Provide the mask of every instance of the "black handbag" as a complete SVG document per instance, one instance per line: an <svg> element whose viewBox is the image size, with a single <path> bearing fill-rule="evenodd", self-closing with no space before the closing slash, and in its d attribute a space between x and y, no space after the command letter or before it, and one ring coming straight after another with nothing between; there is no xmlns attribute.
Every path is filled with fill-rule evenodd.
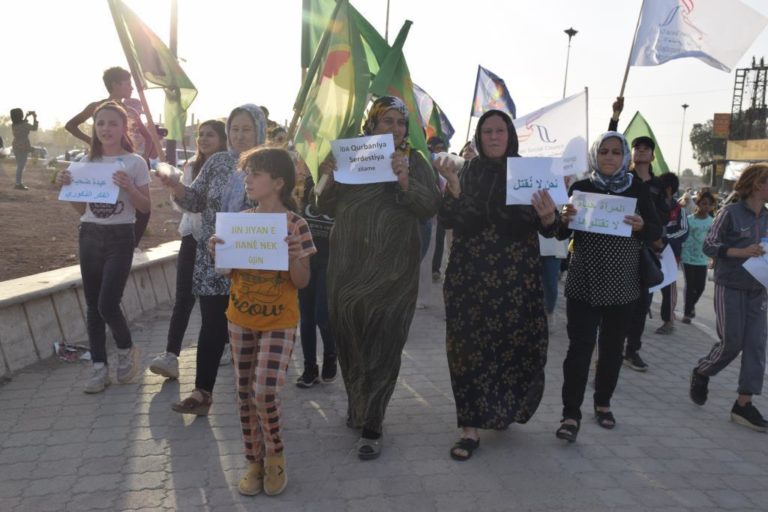
<svg viewBox="0 0 768 512"><path fill-rule="evenodd" d="M653 249L647 246L643 246L640 252L640 275L642 284L646 288L651 288L662 283L664 279L664 275L661 269L661 263L657 255Z"/></svg>

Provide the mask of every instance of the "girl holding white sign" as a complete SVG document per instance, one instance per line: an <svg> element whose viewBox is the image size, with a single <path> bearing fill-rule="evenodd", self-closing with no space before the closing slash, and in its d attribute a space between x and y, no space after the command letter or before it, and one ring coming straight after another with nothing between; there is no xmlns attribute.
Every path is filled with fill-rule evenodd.
<svg viewBox="0 0 768 512"><path fill-rule="evenodd" d="M132 266L136 211L148 213L150 209L149 185L150 177L147 165L143 158L133 153L133 147L127 135L128 116L122 106L110 100L97 107L94 113L94 127L88 161L116 165L112 180L120 188L116 204L74 202L70 203L81 216L79 235L80 266L87 309L87 326L93 369L84 387L86 393L101 393L111 382L107 364L106 341L106 325L108 325L118 347L117 382L129 383L139 371L139 350L132 342L130 331L120 306L122 295ZM55 179L60 186L73 183L70 171L61 171Z"/></svg>
<svg viewBox="0 0 768 512"><path fill-rule="evenodd" d="M286 150L275 148L259 148L244 154L239 165L246 171L245 189L249 199L258 203L258 207L245 211L255 213L285 213L288 218L288 271L234 269L231 274L231 290L227 313L245 452L250 467L239 483L239 493L246 495L255 495L262 491L269 495L280 494L288 484L283 443L280 432L280 391L285 382L299 319L298 289L306 287L310 279L309 257L316 252L308 224L296 212L296 202L292 195L296 180L293 161ZM226 235L214 235L209 242L209 250L213 255L215 243L223 243Z"/></svg>
<svg viewBox="0 0 768 512"><path fill-rule="evenodd" d="M644 291L640 278L640 253L643 243L649 244L661 236L661 226L647 187L629 173L630 151L624 136L617 132L606 132L594 142L589 155L590 174L588 178L573 183L568 193L584 192L635 198L637 212L625 216L623 221L631 227L631 236L619 236L599 232L571 230L567 227L578 211L572 204L564 205L562 212L562 225L557 239L566 239L573 235L573 249L565 289L569 346L563 366L564 380L562 391L563 406L562 421L556 432L558 438L575 442L580 426L582 404L590 367L592 353L597 342L599 351L595 380L594 409L598 424L605 429L615 428L616 421L609 407L622 364L622 349L634 303Z"/></svg>

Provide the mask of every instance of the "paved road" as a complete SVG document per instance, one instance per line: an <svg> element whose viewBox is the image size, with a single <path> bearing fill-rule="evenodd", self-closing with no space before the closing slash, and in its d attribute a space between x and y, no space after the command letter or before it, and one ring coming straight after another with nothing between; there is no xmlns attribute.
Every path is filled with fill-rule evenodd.
<svg viewBox="0 0 768 512"><path fill-rule="evenodd" d="M646 375L623 370L613 405L619 424L614 431L602 430L587 417L576 445L567 445L553 437L560 413L561 365L567 345L562 308L558 310L550 344L546 394L536 415L527 425L514 425L505 432L483 432L481 447L470 461L460 464L448 458L448 449L456 437L454 409L444 349L444 318L437 285L433 286L432 307L417 312L404 356L400 379L386 418L384 451L379 461L361 462L354 455L355 433L344 427L345 399L341 381L303 391L287 385L283 397L289 486L280 497L239 497L235 487L244 467L230 367L221 370L210 417L193 419L174 414L168 406L193 388L195 349L188 341L182 354L182 379L176 383L145 372L135 384L114 385L101 395L87 396L81 392L87 366L51 360L27 369L0 389L0 511L176 510L245 511L396 511L538 510L557 511L704 511L713 510L764 511L768 509L768 437L730 423L727 416L734 397L737 369L729 368L712 381L709 402L704 408L693 405L687 397L688 372L712 341L687 325L668 336L647 335L643 353L651 368ZM170 310L164 309L134 326L135 340L144 349L143 364L163 348ZM296 380L302 362L298 344L288 379ZM200 324L195 314L187 336L194 341ZM768 413L768 403L756 400Z"/></svg>

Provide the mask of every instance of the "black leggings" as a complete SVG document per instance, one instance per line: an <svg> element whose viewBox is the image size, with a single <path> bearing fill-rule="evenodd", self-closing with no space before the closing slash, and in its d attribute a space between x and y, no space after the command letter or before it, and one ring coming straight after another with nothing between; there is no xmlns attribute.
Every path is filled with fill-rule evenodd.
<svg viewBox="0 0 768 512"><path fill-rule="evenodd" d="M685 297L684 316L691 318L695 316L695 308L696 304L703 293L706 286L707 272L707 265L694 265L684 264L684 271L686 287L685 288Z"/></svg>
<svg viewBox="0 0 768 512"><path fill-rule="evenodd" d="M142 237L147 229L151 214L151 210L145 213L136 210L135 214L134 233L134 248L137 248Z"/></svg>
<svg viewBox="0 0 768 512"><path fill-rule="evenodd" d="M221 357L229 336L226 312L229 300L229 295L215 295L211 296L199 296L199 300L201 316L201 326L199 334L196 363L196 372L195 387L209 392L213 392Z"/></svg>
<svg viewBox="0 0 768 512"><path fill-rule="evenodd" d="M195 304L195 297L192 292L193 274L197 244L192 234L182 237L177 259L176 290L175 299L168 332L166 351L179 356L183 338L187 328L191 313Z"/></svg>

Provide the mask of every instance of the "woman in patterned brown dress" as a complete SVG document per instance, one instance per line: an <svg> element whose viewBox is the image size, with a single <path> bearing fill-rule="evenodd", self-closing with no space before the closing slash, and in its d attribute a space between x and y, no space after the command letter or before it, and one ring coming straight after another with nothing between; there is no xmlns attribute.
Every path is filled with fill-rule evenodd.
<svg viewBox="0 0 768 512"><path fill-rule="evenodd" d="M330 249L327 280L330 319L337 346L338 357L348 397L348 426L363 429L358 445L358 457L364 460L377 458L380 453L382 425L387 405L394 389L399 372L402 352L414 313L417 295L420 258L419 225L435 214L439 203L439 193L431 165L417 152L410 149L407 137L408 109L399 98L383 97L373 102L363 129L366 135L392 133L397 150L392 160L393 171L398 177L398 182L352 185L334 183L329 172L333 164L320 166L331 179L317 200L320 211L336 218L330 237Z"/></svg>
<svg viewBox="0 0 768 512"><path fill-rule="evenodd" d="M449 183L439 214L440 221L455 233L445 277L444 294L447 322L447 354L461 437L451 449L451 458L465 461L479 445L478 429L506 429L512 422L525 423L534 415L543 394L548 338L541 277L541 267L537 232L551 238L560 224L556 207L548 193L536 194L532 206L506 206L506 158L519 156L517 135L509 115L493 109L481 117L474 135L478 156L465 164L458 174L447 164L435 163Z"/></svg>

